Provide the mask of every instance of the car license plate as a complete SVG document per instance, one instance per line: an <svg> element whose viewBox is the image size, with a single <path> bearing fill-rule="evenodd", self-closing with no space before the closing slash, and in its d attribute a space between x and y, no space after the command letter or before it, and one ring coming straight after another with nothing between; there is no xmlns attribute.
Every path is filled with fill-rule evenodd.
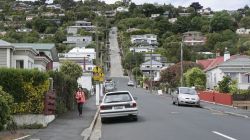
<svg viewBox="0 0 250 140"><path fill-rule="evenodd" d="M112 107L116 110L119 109L123 109L125 107L123 106L116 106Z"/></svg>

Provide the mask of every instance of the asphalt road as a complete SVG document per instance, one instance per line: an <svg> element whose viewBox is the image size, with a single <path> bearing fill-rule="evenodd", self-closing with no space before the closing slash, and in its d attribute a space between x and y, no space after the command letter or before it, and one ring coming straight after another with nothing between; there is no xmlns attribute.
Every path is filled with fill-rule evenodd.
<svg viewBox="0 0 250 140"><path fill-rule="evenodd" d="M120 48L119 50L117 39L117 29L118 28L114 27L112 28L111 29L111 30L109 34L110 48L110 59L111 63L110 61L111 66L110 73L110 77L123 77L123 71L121 63Z"/></svg>
<svg viewBox="0 0 250 140"><path fill-rule="evenodd" d="M118 90L129 90L134 96L138 97L139 116L137 122L130 121L129 119L120 118L116 119L112 119L107 123L102 124L102 140L250 140L250 120L243 118L227 115L219 112L215 112L200 108L194 107L183 106L179 107L172 104L171 98L167 96L154 95L145 90L140 88L128 87L126 85L129 79L123 78L112 78L116 81Z"/></svg>

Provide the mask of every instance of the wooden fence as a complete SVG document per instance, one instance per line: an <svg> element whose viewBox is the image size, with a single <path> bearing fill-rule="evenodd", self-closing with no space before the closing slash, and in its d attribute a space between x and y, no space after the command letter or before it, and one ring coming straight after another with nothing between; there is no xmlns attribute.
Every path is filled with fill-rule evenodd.
<svg viewBox="0 0 250 140"><path fill-rule="evenodd" d="M47 115L53 115L55 114L56 106L56 94L54 90L52 90L48 91L45 95L44 108L44 114Z"/></svg>

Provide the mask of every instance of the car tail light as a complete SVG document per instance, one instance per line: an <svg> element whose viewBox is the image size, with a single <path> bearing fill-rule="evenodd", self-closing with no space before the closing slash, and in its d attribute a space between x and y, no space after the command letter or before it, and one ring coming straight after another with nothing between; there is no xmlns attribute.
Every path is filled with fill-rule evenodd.
<svg viewBox="0 0 250 140"><path fill-rule="evenodd" d="M137 105L138 104L134 103L133 102L132 107L136 107Z"/></svg>
<svg viewBox="0 0 250 140"><path fill-rule="evenodd" d="M100 106L100 110L104 110L105 107L102 105Z"/></svg>

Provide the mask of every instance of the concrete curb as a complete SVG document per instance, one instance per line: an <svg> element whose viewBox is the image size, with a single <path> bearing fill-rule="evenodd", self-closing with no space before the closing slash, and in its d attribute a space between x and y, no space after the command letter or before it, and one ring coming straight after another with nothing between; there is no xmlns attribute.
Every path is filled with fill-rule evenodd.
<svg viewBox="0 0 250 140"><path fill-rule="evenodd" d="M98 106L98 108L94 117L94 118L91 123L90 126L82 131L81 135L83 138L83 140L89 140L90 137L94 127L96 123L97 119L99 115L100 108Z"/></svg>
<svg viewBox="0 0 250 140"><path fill-rule="evenodd" d="M232 112L226 111L222 111L215 109L207 107L201 106L204 110L205 109L212 111L220 112L221 113L230 115L238 117L247 118L248 120L249 116L245 115Z"/></svg>
<svg viewBox="0 0 250 140"><path fill-rule="evenodd" d="M211 104L216 105L227 107L233 108L236 109L238 108L233 106L221 104L213 102L206 101L204 100L200 100L203 102Z"/></svg>

